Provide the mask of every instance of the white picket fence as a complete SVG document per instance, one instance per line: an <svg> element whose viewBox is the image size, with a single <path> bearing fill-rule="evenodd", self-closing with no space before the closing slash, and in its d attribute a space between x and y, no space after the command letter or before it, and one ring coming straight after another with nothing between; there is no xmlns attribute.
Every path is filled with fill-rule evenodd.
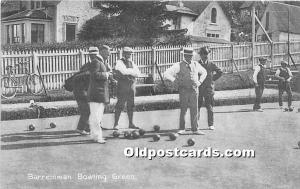
<svg viewBox="0 0 300 189"><path fill-rule="evenodd" d="M52 90L61 89L64 84L65 80L79 70L80 67L89 61L87 49L72 49L74 50L44 51L34 51L2 52L1 74L6 75L5 68L10 65L13 66L20 62L29 61L29 70L33 73L37 73L37 68L39 68L47 90ZM252 57L252 44L229 44L210 46L212 52L210 55L210 59L225 72L235 72L237 67L239 71L252 69L254 64L256 65L259 57L263 56L272 59L270 67L279 65L282 59L288 60L288 45L284 42L277 42L273 44L273 46L268 43L255 43L254 48L254 57ZM162 73L173 64L182 60L182 46L162 46L158 47L138 47L134 48L135 52L132 60L137 64L143 74L152 74L155 80L159 79L158 73L154 63L156 61L160 71ZM290 51L293 58L297 63L300 63L300 42L290 42ZM109 64L113 67L117 59L119 59L122 55L121 49L113 49L112 53L109 59ZM196 50L199 50L199 48L208 44L202 44L204 45L192 47ZM21 70L17 70L17 75L20 76L23 74ZM195 60L200 59L196 55Z"/></svg>

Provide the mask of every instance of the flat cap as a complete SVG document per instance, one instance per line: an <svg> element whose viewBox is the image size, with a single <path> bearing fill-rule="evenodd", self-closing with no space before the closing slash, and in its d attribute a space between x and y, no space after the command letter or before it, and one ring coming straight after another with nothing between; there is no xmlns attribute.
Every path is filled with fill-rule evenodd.
<svg viewBox="0 0 300 189"><path fill-rule="evenodd" d="M208 46L204 46L206 47L201 47L199 53L200 54L206 54L206 55L210 54L211 51Z"/></svg>
<svg viewBox="0 0 300 189"><path fill-rule="evenodd" d="M134 53L134 50L132 48L128 47L124 47L123 50L123 52Z"/></svg>
<svg viewBox="0 0 300 189"><path fill-rule="evenodd" d="M268 60L268 59L264 57L260 57L259 60L260 62L264 62Z"/></svg>
<svg viewBox="0 0 300 189"><path fill-rule="evenodd" d="M288 62L283 60L282 59L281 64L285 64L288 65Z"/></svg>

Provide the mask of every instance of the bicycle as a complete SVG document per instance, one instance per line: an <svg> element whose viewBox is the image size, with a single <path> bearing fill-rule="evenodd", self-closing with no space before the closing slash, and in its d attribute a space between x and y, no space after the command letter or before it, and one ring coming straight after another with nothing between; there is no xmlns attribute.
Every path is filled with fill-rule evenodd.
<svg viewBox="0 0 300 189"><path fill-rule="evenodd" d="M17 89L22 89L23 92L25 86L28 92L34 95L38 95L42 93L43 91L43 85L42 80L40 76L34 73L30 73L28 68L30 61L26 61L24 62L20 62L14 66L10 65L6 67L7 74L2 76L1 79L1 87L2 91L1 96L4 98L9 99L14 98L17 92ZM21 71L20 75L17 75L17 69L19 73Z"/></svg>

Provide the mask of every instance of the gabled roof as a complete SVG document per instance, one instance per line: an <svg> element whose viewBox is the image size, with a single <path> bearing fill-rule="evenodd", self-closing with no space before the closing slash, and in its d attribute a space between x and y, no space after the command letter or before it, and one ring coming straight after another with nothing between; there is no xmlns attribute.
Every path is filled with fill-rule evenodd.
<svg viewBox="0 0 300 189"><path fill-rule="evenodd" d="M2 21L6 21L20 19L28 18L31 19L37 19L52 20L52 18L47 15L44 11L40 10L26 10L21 12L20 12L9 16L2 19Z"/></svg>
<svg viewBox="0 0 300 189"><path fill-rule="evenodd" d="M185 8L185 9L190 11L194 14L199 15L203 14L202 13L211 2L212 1L182 1L183 7L180 7L181 8ZM179 7L178 4L178 1L171 1L167 4L170 5Z"/></svg>
<svg viewBox="0 0 300 189"><path fill-rule="evenodd" d="M273 20L275 23L277 32L278 31L283 32L300 34L300 7L292 5L284 4L282 3L270 2L268 6L270 7L266 10L268 10L270 15L269 18ZM288 22L288 11L289 13L289 18L290 16L289 25Z"/></svg>
<svg viewBox="0 0 300 189"><path fill-rule="evenodd" d="M172 5L166 5L166 10L168 11L175 12L179 13L192 15L197 16L199 15L195 13L190 9L186 7L180 7Z"/></svg>

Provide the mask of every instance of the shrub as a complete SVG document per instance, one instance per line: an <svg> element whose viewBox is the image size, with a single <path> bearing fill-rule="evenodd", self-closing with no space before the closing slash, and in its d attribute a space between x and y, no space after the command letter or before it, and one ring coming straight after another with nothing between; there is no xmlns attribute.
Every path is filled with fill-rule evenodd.
<svg viewBox="0 0 300 189"><path fill-rule="evenodd" d="M87 48L91 46L97 46L104 45L102 44L108 45L113 48L120 48L126 46L131 46L135 47L140 46L151 46L155 44L156 45L158 40L154 39L145 39L141 38L125 37L118 37L116 38L104 38L99 40L93 41L95 40L85 41L77 41L58 43L41 43L31 44L27 43L21 44L6 44L1 47L2 51L24 51L45 50L52 51L59 50L80 49ZM176 38L171 38L173 39L166 39L159 42L159 44L168 45L166 44L175 45L176 43ZM177 44L184 45L186 38L182 39L182 41L179 37L177 40Z"/></svg>

